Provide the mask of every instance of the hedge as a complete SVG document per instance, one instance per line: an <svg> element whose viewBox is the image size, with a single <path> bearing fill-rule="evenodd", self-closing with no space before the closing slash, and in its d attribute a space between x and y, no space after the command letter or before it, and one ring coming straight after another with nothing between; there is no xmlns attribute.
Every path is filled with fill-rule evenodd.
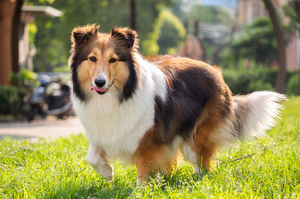
<svg viewBox="0 0 300 199"><path fill-rule="evenodd" d="M278 69L262 68L253 69L241 71L235 71L227 69L222 71L223 73L224 79L227 84L231 90L233 94L247 94L256 91L262 90L266 90L275 91L275 88ZM287 74L286 95L297 95L298 82L299 74L298 72L292 72L288 71Z"/></svg>

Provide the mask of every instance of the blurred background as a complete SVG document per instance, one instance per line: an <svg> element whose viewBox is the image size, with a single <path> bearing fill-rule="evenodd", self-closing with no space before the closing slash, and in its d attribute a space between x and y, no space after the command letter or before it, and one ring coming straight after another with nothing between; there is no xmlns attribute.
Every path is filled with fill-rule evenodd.
<svg viewBox="0 0 300 199"><path fill-rule="evenodd" d="M244 94L258 90L270 90L291 95L300 95L300 89L300 0L75 0L0 0L0 115L12 115L16 119L26 118L30 120L36 117L27 113L34 111L42 116L41 110L33 108L34 101L33 94L43 98L42 110L47 114L55 114L48 109L54 106L53 110L64 107L68 104L69 99L63 99L64 86L68 85L69 77L68 59L71 44L70 39L71 30L77 26L96 23L100 25L100 32L110 32L113 26L130 27L138 32L140 43L140 50L143 55L171 54L201 60L212 65L217 65L222 69L225 81L234 94ZM61 104L56 106L50 104L51 100L56 100ZM54 95L53 91L59 91L61 95ZM55 116L64 118L65 114Z"/></svg>

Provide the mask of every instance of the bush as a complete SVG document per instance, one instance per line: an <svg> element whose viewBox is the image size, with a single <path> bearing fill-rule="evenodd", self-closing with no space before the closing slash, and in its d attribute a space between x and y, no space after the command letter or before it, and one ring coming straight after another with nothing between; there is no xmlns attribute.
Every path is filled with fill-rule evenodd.
<svg viewBox="0 0 300 199"><path fill-rule="evenodd" d="M223 73L224 79L227 84L231 90L233 94L248 94L248 93L260 90L274 90L276 81L277 74L277 70L266 68L257 68L255 69L244 70L242 71L224 70Z"/></svg>
<svg viewBox="0 0 300 199"><path fill-rule="evenodd" d="M19 97L20 89L14 86L0 86L0 115L11 114L15 112L16 112L17 105L19 100Z"/></svg>
<svg viewBox="0 0 300 199"><path fill-rule="evenodd" d="M29 70L25 69L22 70L21 69L19 73L12 73L11 76L11 84L18 87L34 88L38 83L38 75L35 73Z"/></svg>
<svg viewBox="0 0 300 199"><path fill-rule="evenodd" d="M12 73L11 76L11 86L0 86L0 115L6 115L10 114L14 115L15 118L18 118L22 113L22 109L24 104L23 100L24 96L32 91L38 84L38 75L35 73L29 70L22 70L18 73Z"/></svg>
<svg viewBox="0 0 300 199"><path fill-rule="evenodd" d="M293 74L292 74L287 82L286 94L291 95L297 95L298 86L299 82L299 73L295 73Z"/></svg>
<svg viewBox="0 0 300 199"><path fill-rule="evenodd" d="M231 90L233 94L247 94L256 91L262 90L266 90L275 91L276 82L278 70L276 69L261 67L255 67L250 69L241 71L229 69L223 70L224 79L227 84ZM296 95L298 86L298 74L295 74L295 72L287 72L287 82L286 95Z"/></svg>

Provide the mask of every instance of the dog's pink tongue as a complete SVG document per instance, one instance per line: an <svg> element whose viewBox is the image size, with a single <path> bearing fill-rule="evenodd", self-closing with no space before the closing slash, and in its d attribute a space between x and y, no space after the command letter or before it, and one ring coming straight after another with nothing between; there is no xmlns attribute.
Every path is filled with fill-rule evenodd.
<svg viewBox="0 0 300 199"><path fill-rule="evenodd" d="M93 90L100 92L105 92L109 89L101 89L97 87L94 87L94 86L90 89Z"/></svg>

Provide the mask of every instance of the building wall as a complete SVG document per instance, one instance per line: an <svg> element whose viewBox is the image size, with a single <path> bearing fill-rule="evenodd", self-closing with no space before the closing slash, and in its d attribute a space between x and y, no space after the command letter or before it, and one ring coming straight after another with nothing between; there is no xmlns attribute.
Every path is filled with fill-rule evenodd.
<svg viewBox="0 0 300 199"><path fill-rule="evenodd" d="M267 13L263 5L263 2L259 0L238 0L238 24L240 25L244 25L253 22L256 18L261 17L263 17L267 16Z"/></svg>
<svg viewBox="0 0 300 199"><path fill-rule="evenodd" d="M287 61L286 59L287 68L290 70L294 71L300 68L297 67L298 62L297 64L300 55L297 56L297 39L296 35L294 35L289 43L286 48L286 55ZM298 37L298 47L299 45L300 41Z"/></svg>

